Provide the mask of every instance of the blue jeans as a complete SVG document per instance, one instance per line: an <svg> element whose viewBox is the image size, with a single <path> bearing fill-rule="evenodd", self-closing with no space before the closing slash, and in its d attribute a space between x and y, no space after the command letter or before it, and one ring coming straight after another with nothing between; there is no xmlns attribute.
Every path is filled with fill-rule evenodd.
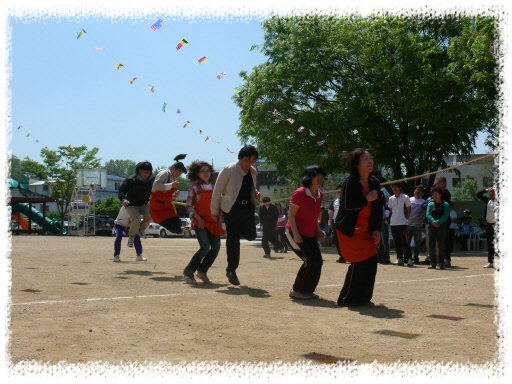
<svg viewBox="0 0 512 384"><path fill-rule="evenodd" d="M422 228L420 227L411 226L407 226L407 237L409 241L412 240L412 239L414 235L414 258L417 259L421 250L422 234Z"/></svg>
<svg viewBox="0 0 512 384"><path fill-rule="evenodd" d="M196 270L205 273L207 272L214 262L219 252L221 244L220 236L214 236L210 231L205 228L202 229L194 225L194 229L200 248L194 255L185 269L185 272L190 273L194 273Z"/></svg>
<svg viewBox="0 0 512 384"><path fill-rule="evenodd" d="M121 226L116 224L115 226L116 238L114 244L114 255L120 255L122 238L123 233L128 235L129 231L129 230ZM136 234L133 241L137 256L142 254L142 247L140 239L140 235Z"/></svg>

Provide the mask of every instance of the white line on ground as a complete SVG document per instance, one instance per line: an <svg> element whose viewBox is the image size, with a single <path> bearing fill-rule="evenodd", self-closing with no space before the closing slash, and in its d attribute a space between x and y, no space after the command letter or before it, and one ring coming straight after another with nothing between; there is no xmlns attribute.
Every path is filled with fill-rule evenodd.
<svg viewBox="0 0 512 384"><path fill-rule="evenodd" d="M218 293L215 291L199 291L201 292L178 293L147 295L142 295L123 297L92 298L86 299L66 300L44 301L33 302L17 303L12 303L13 306L25 305L44 304L70 303L75 302L101 301L110 300L117 300L128 299L143 298L164 297L168 297L184 295L201 295ZM429 279L408 280L400 281L392 281L376 282L376 284L401 283L426 281L445 280L452 279L469 278L485 276L494 276L490 273L485 274L449 277ZM289 289L289 287L276 287L265 289L266 290L278 290ZM320 288L331 287L341 287L341 284L336 284L334 285L325 285L319 286ZM254 287L260 289L262 288Z"/></svg>

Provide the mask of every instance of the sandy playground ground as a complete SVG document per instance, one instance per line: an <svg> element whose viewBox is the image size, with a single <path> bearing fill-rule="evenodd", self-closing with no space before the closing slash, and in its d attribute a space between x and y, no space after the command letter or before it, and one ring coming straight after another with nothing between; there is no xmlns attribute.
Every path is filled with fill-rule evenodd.
<svg viewBox="0 0 512 384"><path fill-rule="evenodd" d="M431 362L483 364L494 362L499 358L494 306L494 269L482 269L487 260L484 252L455 252L452 257L453 268L442 270L428 270L426 265L406 267L379 264L374 296L375 307L347 308L335 305L349 264L337 264L335 248L323 247L324 266L317 292L321 299L305 301L291 300L288 294L301 262L293 252L272 255L271 259L264 259L260 241L242 241L241 263L237 273L242 285L230 286L225 275L226 259L224 239L219 256L209 272L212 284L187 285L182 281L182 271L198 248L197 239L168 238L142 239L146 262L135 262L135 250L127 247L124 238L120 263L113 263L113 237L70 237L21 235L12 237L12 280L8 353L12 364L27 361L55 364L63 360L70 364L98 361L114 364L130 362L167 362L173 364L196 361L239 362L287 362L310 361L321 363L333 358L361 363ZM398 336L392 332L410 334ZM397 259L392 251L391 261Z"/></svg>

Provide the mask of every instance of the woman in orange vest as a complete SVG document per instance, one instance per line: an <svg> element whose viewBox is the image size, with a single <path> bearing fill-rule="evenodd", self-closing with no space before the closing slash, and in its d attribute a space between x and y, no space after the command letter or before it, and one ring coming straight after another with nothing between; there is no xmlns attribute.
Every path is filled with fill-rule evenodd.
<svg viewBox="0 0 512 384"><path fill-rule="evenodd" d="M186 206L187 211L193 221L195 232L200 248L192 258L183 273L185 282L191 284L197 283L193 274L197 271L196 277L205 283L211 282L206 273L215 260L219 252L221 243L220 236L225 233L220 223L220 208L218 215L218 221L213 219L211 213L211 200L215 183L213 177L213 167L209 163L196 160L188 168L188 179L193 182L188 191Z"/></svg>
<svg viewBox="0 0 512 384"><path fill-rule="evenodd" d="M177 189L180 183L175 180L183 174L188 172L181 160L185 158L187 154L180 154L174 158L175 162L171 167L160 170L154 180L153 184L152 193L149 200L151 215L154 222L162 226L173 233L182 233L184 229L181 225L181 221L172 203L181 194Z"/></svg>

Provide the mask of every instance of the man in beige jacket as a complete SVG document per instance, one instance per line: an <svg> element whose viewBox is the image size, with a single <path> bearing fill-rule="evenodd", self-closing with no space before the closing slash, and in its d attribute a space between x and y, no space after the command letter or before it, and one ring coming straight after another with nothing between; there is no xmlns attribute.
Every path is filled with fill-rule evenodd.
<svg viewBox="0 0 512 384"><path fill-rule="evenodd" d="M250 241L256 238L255 210L256 202L261 195L256 188L257 170L252 166L258 157L258 152L254 146L244 146L238 154L238 161L227 165L220 171L214 188L211 205L211 213L214 220L218 220L218 208L222 210L225 224L227 237L226 242L227 262L226 275L230 283L234 285L241 285L235 272L239 265L240 255L240 235Z"/></svg>

